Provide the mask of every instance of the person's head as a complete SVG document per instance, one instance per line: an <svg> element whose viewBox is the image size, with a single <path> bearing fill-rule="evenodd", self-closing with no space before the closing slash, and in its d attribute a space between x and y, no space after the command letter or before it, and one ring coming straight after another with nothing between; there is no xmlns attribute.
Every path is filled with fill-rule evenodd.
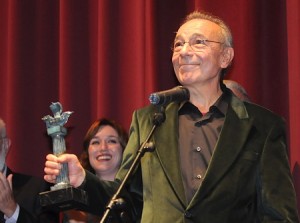
<svg viewBox="0 0 300 223"><path fill-rule="evenodd" d="M122 159L122 155L127 143L128 139L127 133L120 124L117 123L113 120L103 118L94 122L90 127L85 136L83 146L84 147L83 152L81 156L81 161L83 166L88 170L94 173L102 179L107 180L113 180L120 166Z"/></svg>
<svg viewBox="0 0 300 223"><path fill-rule="evenodd" d="M10 141L8 137L7 137L5 124L4 122L0 117L0 171L2 172L4 169L5 165L5 161L10 145Z"/></svg>
<svg viewBox="0 0 300 223"><path fill-rule="evenodd" d="M220 82L226 70L230 65L234 56L233 41L230 29L221 19L208 13L195 11L188 15L178 30L174 41L172 61L175 73L178 80L182 85L187 86L203 82L211 81L211 80Z"/></svg>
<svg viewBox="0 0 300 223"><path fill-rule="evenodd" d="M241 100L250 102L250 98L247 93L245 89L238 83L232 80L223 80L223 82L226 86L228 88L238 97L241 99Z"/></svg>

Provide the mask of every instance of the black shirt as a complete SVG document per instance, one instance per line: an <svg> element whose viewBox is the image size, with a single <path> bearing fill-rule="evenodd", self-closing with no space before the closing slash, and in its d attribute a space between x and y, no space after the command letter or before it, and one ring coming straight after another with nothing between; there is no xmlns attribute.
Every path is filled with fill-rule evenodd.
<svg viewBox="0 0 300 223"><path fill-rule="evenodd" d="M200 186L203 180L220 133L224 122L226 112L228 107L227 96L223 93L216 102L212 105L207 113L203 115L196 106L189 102L182 104L179 110L179 146L181 170L187 200L189 203Z"/></svg>

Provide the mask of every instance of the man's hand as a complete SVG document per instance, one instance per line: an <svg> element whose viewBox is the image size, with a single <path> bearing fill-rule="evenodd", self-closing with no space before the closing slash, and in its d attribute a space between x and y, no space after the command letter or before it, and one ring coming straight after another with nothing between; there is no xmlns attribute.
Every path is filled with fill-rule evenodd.
<svg viewBox="0 0 300 223"><path fill-rule="evenodd" d="M4 216L10 217L13 215L17 207L17 203L15 201L13 196L12 185L12 179L13 175L11 173L7 178L2 174L4 173L0 172L0 210L6 215Z"/></svg>
<svg viewBox="0 0 300 223"><path fill-rule="evenodd" d="M72 154L63 154L58 157L52 154L47 154L46 159L44 171L45 173L44 177L45 181L49 182L50 183L55 183L56 178L59 174L62 167L62 163L68 163L68 168L70 184L75 187L79 187L83 182L85 178L85 174L86 174L84 169L81 165L76 155Z"/></svg>

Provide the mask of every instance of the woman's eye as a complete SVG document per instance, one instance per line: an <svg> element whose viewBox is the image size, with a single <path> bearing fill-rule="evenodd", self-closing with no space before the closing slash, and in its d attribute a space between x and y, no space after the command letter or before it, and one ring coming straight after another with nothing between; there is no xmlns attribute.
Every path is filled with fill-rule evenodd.
<svg viewBox="0 0 300 223"><path fill-rule="evenodd" d="M113 139L111 139L107 141L107 143L112 144L117 144L118 143L117 140Z"/></svg>
<svg viewBox="0 0 300 223"><path fill-rule="evenodd" d="M99 141L98 141L94 140L96 141L91 141L90 144L93 145L98 145L99 143Z"/></svg>

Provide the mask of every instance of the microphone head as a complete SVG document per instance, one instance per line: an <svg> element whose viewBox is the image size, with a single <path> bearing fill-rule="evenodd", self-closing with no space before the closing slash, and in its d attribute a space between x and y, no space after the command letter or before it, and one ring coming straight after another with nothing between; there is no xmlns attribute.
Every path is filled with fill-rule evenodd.
<svg viewBox="0 0 300 223"><path fill-rule="evenodd" d="M188 89L182 86L178 86L171 89L163 91L150 94L149 99L151 104L158 105L165 105L171 102L180 102L184 101L189 100L189 93Z"/></svg>
<svg viewBox="0 0 300 223"><path fill-rule="evenodd" d="M149 99L150 103L156 105L159 103L160 99L157 93L152 93L151 95L150 93Z"/></svg>

